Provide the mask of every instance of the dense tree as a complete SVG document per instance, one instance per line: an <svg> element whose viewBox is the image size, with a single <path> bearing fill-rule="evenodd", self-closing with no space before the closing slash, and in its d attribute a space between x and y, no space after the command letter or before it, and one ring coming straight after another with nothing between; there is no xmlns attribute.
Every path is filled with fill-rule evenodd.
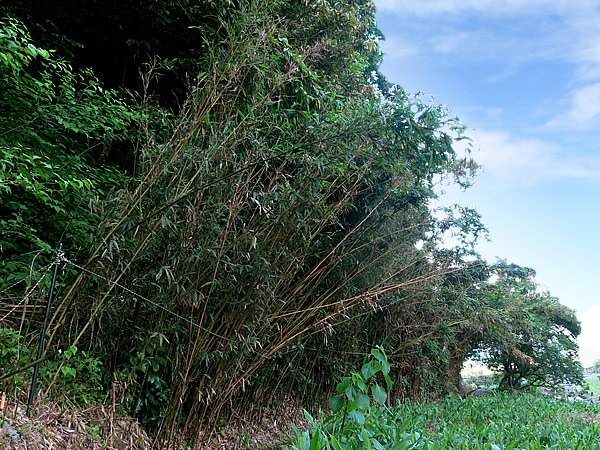
<svg viewBox="0 0 600 450"><path fill-rule="evenodd" d="M501 262L490 266L490 279L471 287L469 294L480 312L467 316L475 319L461 331L466 337L463 355L471 355L485 363L492 369L502 373L500 388L521 389L533 386L554 386L560 383L579 383L582 379L582 368L577 358L578 345L575 340L582 330L573 310L564 306L547 292L539 292L535 280L535 270Z"/></svg>
<svg viewBox="0 0 600 450"><path fill-rule="evenodd" d="M61 239L74 253L86 251L99 220L95 210L98 198L104 196L108 189L121 183L121 177L115 169L101 164L102 147L111 142L130 139L130 126L142 116L126 104L116 91L105 89L91 71L74 71L69 64L49 50L36 46L24 25L13 18L0 21L0 88L3 94L0 100L0 198L0 251L2 256L0 264L0 282L4 286L18 281L49 260L49 253Z"/></svg>
<svg viewBox="0 0 600 450"><path fill-rule="evenodd" d="M491 335L491 345L487 346L487 354L484 359L492 369L499 369L503 372L500 388L520 389L532 386L555 386L560 383L570 383L579 384L582 380L582 368L578 360L578 348L576 340L582 329L574 311L561 304L558 299L544 292L539 293L533 279L535 271L510 265L497 267L496 274L500 277L494 284L493 302L499 305L504 311L507 329Z"/></svg>
<svg viewBox="0 0 600 450"><path fill-rule="evenodd" d="M217 42L218 16L229 14L226 2L181 0L139 2L131 0L117 1L90 1L68 0L58 3L46 0L27 0L0 7L0 14L13 16L30 24L31 32L38 43L47 48L56 49L78 69L92 68L109 88L142 91L143 85L139 71L146 71L144 65L158 61L171 69L163 72L164 78L160 84L153 84L152 89L160 97L161 103L175 108L183 103L187 94L185 79L194 79L200 71L207 44Z"/></svg>
<svg viewBox="0 0 600 450"><path fill-rule="evenodd" d="M434 316L432 290L424 286L444 265L431 265L417 245L433 228L427 205L436 175L468 177L471 166L456 156L451 144L464 128L444 110L396 88L384 101L371 81L370 63L359 55L378 54L370 38L373 8L359 2L315 2L293 7L294 14L303 18L301 34L296 23L274 14L278 1L267 6L253 4L230 11L221 22L219 45L209 48L204 70L182 111L171 140L144 148L140 182L110 198L106 224L116 224L107 235L98 235L102 250L93 254L89 267L129 286L155 303L150 305L125 294L122 302L109 301L119 288L82 275L75 284L92 290L73 289L57 313L90 317L77 338L113 356L106 367L129 380L130 407L148 420L162 416L163 430L171 430L182 416L187 418L187 430L194 434L206 417L213 417L245 390L259 398L269 384L306 392L325 391L352 360L345 355L363 351L376 339L386 339L371 329L378 311L397 315L410 347L399 347L396 358L419 345L413 338L422 321ZM356 30L333 41L327 30ZM334 343L341 352L333 357L327 343ZM419 303L430 304L426 316L419 312ZM344 48L353 54L329 55ZM414 313L402 318L409 304ZM422 302L414 300L422 291L425 296ZM311 26L316 37L308 40ZM190 318L200 329L180 317ZM288 2L278 6L290 10Z"/></svg>

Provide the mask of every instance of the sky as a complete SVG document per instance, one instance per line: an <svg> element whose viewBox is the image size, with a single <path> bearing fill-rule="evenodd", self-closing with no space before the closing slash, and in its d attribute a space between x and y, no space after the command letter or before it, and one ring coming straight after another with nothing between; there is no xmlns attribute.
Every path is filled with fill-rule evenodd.
<svg viewBox="0 0 600 450"><path fill-rule="evenodd" d="M600 358L600 58L600 1L577 0L374 0L377 10L376 21L385 38L380 44L385 56L381 70L390 82L397 83L410 93L425 93L433 97L434 103L446 105L468 128L466 134L472 139L473 157L482 167L473 187L464 192L447 186L440 202L448 205L456 203L476 208L490 232L490 242L481 242L477 250L491 263L497 258L536 269L536 281L569 308L573 308L582 324L582 333L579 337L580 359L585 368Z"/></svg>

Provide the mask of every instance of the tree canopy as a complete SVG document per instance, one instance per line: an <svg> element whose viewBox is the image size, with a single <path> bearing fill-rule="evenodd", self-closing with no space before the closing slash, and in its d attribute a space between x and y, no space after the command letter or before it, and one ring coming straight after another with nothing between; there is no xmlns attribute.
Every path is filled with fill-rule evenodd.
<svg viewBox="0 0 600 450"><path fill-rule="evenodd" d="M501 370L504 375L499 386L503 388L520 389L533 386L555 386L561 383L569 383L578 384L582 381L583 371L578 359L576 338L582 331L574 311L564 306L547 292L538 292L534 279L535 273L532 269L524 268L515 265L497 264L492 272L499 278L490 285L489 300L498 315L496 326L484 331L485 336L478 349L482 351L481 359L494 369Z"/></svg>
<svg viewBox="0 0 600 450"><path fill-rule="evenodd" d="M0 196L2 205L0 246L3 256L0 266L0 280L8 285L27 276L32 268L31 264L40 252L47 254L62 240L77 254L90 244L89 235L95 232L99 219L94 206L98 199L105 196L110 186L120 183L122 176L112 167L107 166L102 155L103 147L114 141L132 141L130 126L141 118L141 114L130 107L116 91L103 88L101 83L90 70L74 71L69 63L59 57L51 50L38 47L31 39L26 27L17 19L0 20L0 87L3 93L0 103L0 125L3 131L0 135ZM34 269L48 260L47 255L34 264Z"/></svg>

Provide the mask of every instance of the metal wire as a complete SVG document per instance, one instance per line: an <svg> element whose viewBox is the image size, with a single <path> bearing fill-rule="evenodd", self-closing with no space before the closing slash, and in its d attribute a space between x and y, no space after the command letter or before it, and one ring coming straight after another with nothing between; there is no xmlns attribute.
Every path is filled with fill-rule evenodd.
<svg viewBox="0 0 600 450"><path fill-rule="evenodd" d="M0 322L4 320L11 314L23 303L28 299L33 292L45 277L45 272L38 280L33 287L26 291L24 297L10 310L1 318L0 317ZM47 266L43 269L37 271L36 273L49 271L51 267L56 263L54 261ZM13 285L14 286L25 280L21 280Z"/></svg>
<svg viewBox="0 0 600 450"><path fill-rule="evenodd" d="M190 319L183 316L138 293L119 283L109 279L100 274L94 272L71 261L61 252L59 255L60 260L80 270L100 279L120 288L125 291L142 300L162 310L171 315L180 319L201 330L221 339L231 342L233 342L233 340L218 334L196 323Z"/></svg>

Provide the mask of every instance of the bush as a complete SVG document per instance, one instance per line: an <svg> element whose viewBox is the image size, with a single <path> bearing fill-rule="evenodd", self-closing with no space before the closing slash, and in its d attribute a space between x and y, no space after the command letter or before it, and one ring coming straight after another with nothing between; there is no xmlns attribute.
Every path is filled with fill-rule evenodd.
<svg viewBox="0 0 600 450"><path fill-rule="evenodd" d="M115 141L130 139L130 129L143 116L126 104L116 91L104 89L99 81L90 70L76 71L51 50L40 48L33 43L24 24L14 19L0 19L0 89L3 94L0 98L0 177L0 201L2 213L0 217L0 289L26 278L30 272L49 262L51 251L61 239L72 254L85 249L96 230L99 219L94 209L98 200L109 189L119 185L124 178L118 171L102 164L100 150ZM35 257L41 252L42 258Z"/></svg>

